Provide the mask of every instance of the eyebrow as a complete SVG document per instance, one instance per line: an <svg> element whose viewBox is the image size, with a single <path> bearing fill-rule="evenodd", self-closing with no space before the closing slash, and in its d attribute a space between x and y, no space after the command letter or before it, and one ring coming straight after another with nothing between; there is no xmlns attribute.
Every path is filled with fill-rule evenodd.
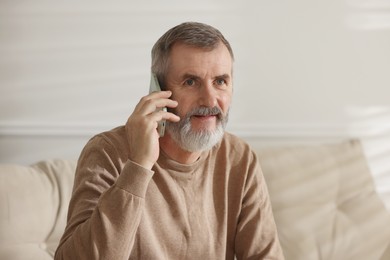
<svg viewBox="0 0 390 260"><path fill-rule="evenodd" d="M183 80L189 78L191 78L196 80L200 80L201 78L198 76L193 74L187 73L185 73L182 77ZM230 75L228 74L221 74L223 75L218 75L213 78L215 79L230 79Z"/></svg>
<svg viewBox="0 0 390 260"><path fill-rule="evenodd" d="M200 78L200 77L193 74L187 73L185 73L182 77L183 80L190 78L197 80L201 79Z"/></svg>
<svg viewBox="0 0 390 260"><path fill-rule="evenodd" d="M229 79L230 79L230 75L228 74L224 74L214 77L217 79L226 79L224 80Z"/></svg>

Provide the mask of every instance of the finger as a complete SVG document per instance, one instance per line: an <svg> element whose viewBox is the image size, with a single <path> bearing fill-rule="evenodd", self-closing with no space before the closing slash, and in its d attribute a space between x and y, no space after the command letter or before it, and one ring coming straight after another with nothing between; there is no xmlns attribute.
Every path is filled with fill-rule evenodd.
<svg viewBox="0 0 390 260"><path fill-rule="evenodd" d="M170 91L155 91L153 92L146 96L146 97L157 98L169 98L172 94L172 92Z"/></svg>
<svg viewBox="0 0 390 260"><path fill-rule="evenodd" d="M137 113L140 115L146 116L148 115L156 112L156 110L160 110L165 107L174 108L178 105L177 101L175 101L168 99L159 99L157 100L150 100L144 103L142 107L141 105L137 110Z"/></svg>
<svg viewBox="0 0 390 260"><path fill-rule="evenodd" d="M161 110L157 112L156 112L151 115L151 120L155 121L156 122L163 120L167 120L173 122L178 122L180 121L180 117L170 112L166 112L166 111Z"/></svg>
<svg viewBox="0 0 390 260"><path fill-rule="evenodd" d="M172 94L172 92L170 91L155 91L157 92L150 93L147 95L142 97L136 106L136 110L138 107L142 107L145 103L150 102L150 100L152 100L158 98L169 98Z"/></svg>
<svg viewBox="0 0 390 260"><path fill-rule="evenodd" d="M172 100L168 98L171 94L169 90L168 92L170 93L165 93L165 95L159 95L161 94L156 92L142 98L135 108L135 111L144 115L146 115L153 112L158 108L167 107L173 108L177 106L178 105L177 101Z"/></svg>
<svg viewBox="0 0 390 260"><path fill-rule="evenodd" d="M177 101L169 99L156 99L154 103L155 107L155 109L157 108L168 107L173 108L177 107L178 103Z"/></svg>

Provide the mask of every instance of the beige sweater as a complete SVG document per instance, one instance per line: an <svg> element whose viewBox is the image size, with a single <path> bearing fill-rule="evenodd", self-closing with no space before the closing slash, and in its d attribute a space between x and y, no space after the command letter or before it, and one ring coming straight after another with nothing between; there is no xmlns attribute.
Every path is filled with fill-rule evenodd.
<svg viewBox="0 0 390 260"><path fill-rule="evenodd" d="M222 142L211 150L203 153L198 161L190 165L183 165L169 159L164 153L160 153L160 157L151 171L144 168L128 160L128 146L123 126L111 131L97 135L86 145L79 159L72 198L70 202L67 226L56 253L55 259L107 259L111 260L130 259L230 259L277 259L283 259L265 182L255 155L246 144L230 134L225 134Z"/></svg>

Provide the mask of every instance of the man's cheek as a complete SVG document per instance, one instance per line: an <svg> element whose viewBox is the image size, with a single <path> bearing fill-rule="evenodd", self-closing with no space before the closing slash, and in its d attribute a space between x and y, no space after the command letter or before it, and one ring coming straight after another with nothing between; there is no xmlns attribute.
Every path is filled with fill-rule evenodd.
<svg viewBox="0 0 390 260"><path fill-rule="evenodd" d="M181 112L180 105L180 104L175 108L168 108L168 111L178 116L182 119L184 119L185 115L185 114Z"/></svg>

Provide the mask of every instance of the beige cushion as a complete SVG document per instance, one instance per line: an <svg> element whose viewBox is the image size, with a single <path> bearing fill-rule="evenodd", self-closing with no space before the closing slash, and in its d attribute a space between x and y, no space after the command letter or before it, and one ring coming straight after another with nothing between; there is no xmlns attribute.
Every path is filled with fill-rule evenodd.
<svg viewBox="0 0 390 260"><path fill-rule="evenodd" d="M384 253L390 241L390 216L376 192L360 143L355 140L336 144L296 147L272 148L259 150L258 154L269 189L275 217L282 246L287 260L303 259L307 260L316 259L337 260L360 259L380 259Z"/></svg>
<svg viewBox="0 0 390 260"><path fill-rule="evenodd" d="M60 160L53 160L38 163L27 167L19 165L0 165L0 259L52 259L59 240L64 230L68 205L72 189L75 167L75 162Z"/></svg>

